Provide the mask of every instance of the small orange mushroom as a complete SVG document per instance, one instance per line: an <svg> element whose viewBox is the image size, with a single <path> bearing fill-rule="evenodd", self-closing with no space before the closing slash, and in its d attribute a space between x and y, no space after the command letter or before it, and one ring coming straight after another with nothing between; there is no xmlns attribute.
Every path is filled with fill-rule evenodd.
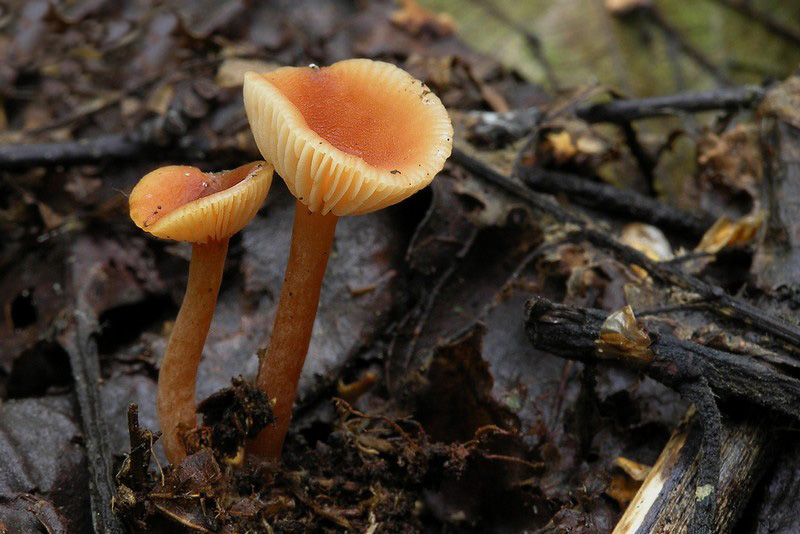
<svg viewBox="0 0 800 534"><path fill-rule="evenodd" d="M365 214L399 202L428 185L443 166L452 149L453 129L446 110L439 99L424 84L393 64L362 59L340 61L329 67L284 67L267 74L246 73L244 85L244 103L256 142L264 158L273 165L297 200L289 259L268 351L260 363L257 383L275 402L273 408L278 425L263 429L252 448L254 452L273 459L279 458L289 421L317 310L321 285L339 216Z"/></svg>
<svg viewBox="0 0 800 534"><path fill-rule="evenodd" d="M158 169L144 176L133 190L129 199L130 215L137 226L157 237L189 242L193 244L186 292L169 340L160 369L157 394L157 411L164 449L169 462L176 464L185 457L186 451L181 434L196 425L195 385L197 370L218 296L229 239L250 221L264 201L272 181L273 167L263 162L254 162L230 171L205 173L195 167L171 166Z"/></svg>

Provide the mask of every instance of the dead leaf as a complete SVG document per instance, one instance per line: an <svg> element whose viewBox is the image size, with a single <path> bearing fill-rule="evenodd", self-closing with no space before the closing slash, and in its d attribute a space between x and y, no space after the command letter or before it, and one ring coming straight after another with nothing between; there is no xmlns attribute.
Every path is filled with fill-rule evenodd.
<svg viewBox="0 0 800 534"><path fill-rule="evenodd" d="M765 115L770 114L779 116L785 121L791 124L796 128L800 129L800 76L792 76L769 91L762 102L759 110L760 114Z"/></svg>
<svg viewBox="0 0 800 534"><path fill-rule="evenodd" d="M730 220L726 215L722 215L703 236L699 244L694 248L695 252L714 254L727 247L749 244L755 237L765 218L765 212L758 213L744 217L734 221Z"/></svg>
<svg viewBox="0 0 800 534"><path fill-rule="evenodd" d="M0 532L7 533L15 533L42 532L42 528L49 534L66 534L70 533L70 527L75 528L74 523L67 520L55 504L46 498L28 493L20 493L15 495L0 494Z"/></svg>
<svg viewBox="0 0 800 534"><path fill-rule="evenodd" d="M516 424L516 419L507 408L498 403L491 395L493 380L487 363L482 357L482 340L486 330L483 326L475 326L459 338L437 349L427 373L428 386L418 405L417 417L434 440L465 441L471 438L479 428L489 425L511 428Z"/></svg>
<svg viewBox="0 0 800 534"><path fill-rule="evenodd" d="M721 208L729 212L734 208L742 213L758 211L761 201L760 185L763 166L762 157L759 145L758 128L751 124L739 124L720 134L709 133L699 138L697 145L697 155L698 173L696 179L697 185L703 192L702 207L712 213L722 214Z"/></svg>
<svg viewBox="0 0 800 534"><path fill-rule="evenodd" d="M622 228L620 236L620 241L625 244L644 254L650 259L654 261L665 261L673 259L674 255L670 244L663 232L658 228L654 226L641 223L630 223Z"/></svg>
<svg viewBox="0 0 800 534"><path fill-rule="evenodd" d="M605 357L619 357L628 360L632 359L644 363L649 363L654 358L653 351L649 348L652 342L644 327L639 324L634 315L632 308L628 305L620 310L609 315L601 326L600 336L596 341L596 349L598 354Z"/></svg>
<svg viewBox="0 0 800 534"><path fill-rule="evenodd" d="M618 503L620 509L624 510L633 499L641 486L641 482L632 479L624 473L616 472L612 475L609 485L604 492Z"/></svg>
<svg viewBox="0 0 800 534"><path fill-rule="evenodd" d="M10 400L0 404L0 457L4 458L0 475L0 521L8 518L6 497L35 492L37 496L32 502L22 498L26 508L35 510L39 506L46 507L48 502L63 510L88 509L89 501L88 474L85 465L85 453L79 439L82 433L75 418L72 395L62 395L31 399ZM80 531L91 531L91 524L78 525L81 521L75 516L75 522L70 526ZM39 530L13 530L9 532L35 532Z"/></svg>
<svg viewBox="0 0 800 534"><path fill-rule="evenodd" d="M612 474L611 482L605 492L609 496L619 503L620 508L624 510L633 499L638 491L651 468L652 467L634 461L624 457L620 456L614 460L614 465L622 470L622 472L617 471Z"/></svg>
<svg viewBox="0 0 800 534"><path fill-rule="evenodd" d="M415 36L425 33L429 33L436 37L445 37L454 33L455 29L455 23L452 17L446 13L436 13L422 6L415 0L399 0L400 8L392 13L390 17L391 22L405 31Z"/></svg>
<svg viewBox="0 0 800 534"><path fill-rule="evenodd" d="M557 164L561 164L573 158L577 152L577 150L568 131L564 130L561 131L548 133L545 138L545 143L549 146L550 152L554 158Z"/></svg>

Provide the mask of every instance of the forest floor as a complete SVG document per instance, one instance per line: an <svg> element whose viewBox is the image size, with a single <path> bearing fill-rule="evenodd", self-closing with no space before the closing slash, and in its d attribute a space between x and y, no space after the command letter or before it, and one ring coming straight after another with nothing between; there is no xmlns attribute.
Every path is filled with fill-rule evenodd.
<svg viewBox="0 0 800 534"><path fill-rule="evenodd" d="M548 43L488 1L471 3L526 47L527 54L505 62L459 30L460 18L428 11L412 1L248 2L241 0L146 2L14 0L0 10L0 352L0 532L572 532L624 532L686 529L705 509L718 531L742 533L800 531L800 444L794 431L799 412L800 204L800 79L792 76L800 31L800 14L775 19L759 2L714 1L771 39L768 50L792 49L782 65L736 70L693 42L655 2L598 2L609 24L674 82L674 90L621 94L602 75L578 85L565 73L570 61L546 56ZM155 396L159 365L186 283L190 247L145 236L129 219L126 197L141 176L161 165L186 164L217 172L260 158L242 106L242 75L286 65L328 64L353 56L391 61L426 83L448 108L456 130L454 154L431 186L396 207L340 220L284 457L276 463L237 456L241 421L251 414L257 355L267 346L288 253L294 200L278 178L256 218L232 239L219 301L197 380L204 422L181 465L168 466L158 441Z"/></svg>

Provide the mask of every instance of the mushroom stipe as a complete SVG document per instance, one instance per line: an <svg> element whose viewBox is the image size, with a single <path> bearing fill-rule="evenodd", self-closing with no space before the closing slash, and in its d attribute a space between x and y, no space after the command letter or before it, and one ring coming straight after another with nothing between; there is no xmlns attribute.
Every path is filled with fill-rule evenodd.
<svg viewBox="0 0 800 534"><path fill-rule="evenodd" d="M131 217L139 227L157 237L192 242L192 251L187 288L160 367L156 404L163 445L168 460L175 465L186 456L186 448L181 436L196 426L195 385L197 370L216 304L230 237L250 221L264 201L271 184L273 168L263 162L254 162L230 171L218 173L205 173L194 167L170 166L158 169L143 177L131 193L129 201Z"/></svg>
<svg viewBox="0 0 800 534"><path fill-rule="evenodd" d="M329 67L284 67L267 74L246 73L244 85L245 108L258 147L265 159L272 164L297 199L289 260L268 350L259 365L257 383L274 402L277 426L264 428L250 448L254 453L273 459L279 458L291 416L297 385L307 353L318 305L320 290L339 216L369 213L401 201L429 184L443 166L452 149L453 130L446 110L438 98L425 85L394 65L363 59L340 61Z"/></svg>

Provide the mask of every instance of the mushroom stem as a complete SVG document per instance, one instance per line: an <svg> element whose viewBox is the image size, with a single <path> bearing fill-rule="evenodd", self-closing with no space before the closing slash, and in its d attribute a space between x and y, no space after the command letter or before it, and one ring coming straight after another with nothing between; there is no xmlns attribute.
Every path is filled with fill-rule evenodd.
<svg viewBox="0 0 800 534"><path fill-rule="evenodd" d="M260 363L257 381L257 386L274 400L273 411L276 418L276 426L266 427L257 437L251 447L252 452L271 459L279 459L290 420L298 383L308 349L318 306L321 287L331 248L338 216L331 214L324 215L310 212L305 205L297 201L295 211L290 252L270 342L266 355Z"/></svg>
<svg viewBox="0 0 800 534"><path fill-rule="evenodd" d="M217 300L227 253L229 238L203 244L193 243L187 288L164 355L159 374L157 397L157 412L162 435L162 443L168 460L173 464L180 462L187 454L182 436L184 432L196 426L195 384L197 371Z"/></svg>

